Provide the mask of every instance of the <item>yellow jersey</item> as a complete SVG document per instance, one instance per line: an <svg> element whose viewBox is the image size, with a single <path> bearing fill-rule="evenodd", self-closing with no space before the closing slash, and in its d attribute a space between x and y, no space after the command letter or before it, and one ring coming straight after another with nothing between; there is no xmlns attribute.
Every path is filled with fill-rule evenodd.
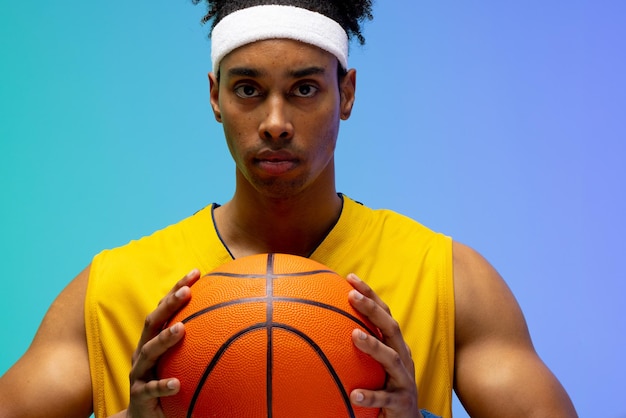
<svg viewBox="0 0 626 418"><path fill-rule="evenodd" d="M343 195L343 208L337 223L310 257L344 276L352 272L368 283L389 307L393 316L399 323L405 340L410 347L415 365L419 406L443 417L451 417L454 356L454 306L452 256L452 239L434 232L411 219L388 210L372 210ZM92 262L85 304L85 320L92 381L94 410L96 417L106 417L127 408L129 400L129 376L132 355L141 334L145 318L178 280L192 269L197 267L203 275L233 258L216 230L212 215L215 205L211 205L178 223L121 247L99 253Z"/></svg>

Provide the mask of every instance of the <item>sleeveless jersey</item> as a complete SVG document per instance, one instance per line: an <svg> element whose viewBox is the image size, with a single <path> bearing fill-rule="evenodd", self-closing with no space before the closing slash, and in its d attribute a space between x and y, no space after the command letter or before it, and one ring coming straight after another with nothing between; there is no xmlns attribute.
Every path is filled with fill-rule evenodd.
<svg viewBox="0 0 626 418"><path fill-rule="evenodd" d="M343 208L339 220L310 258L326 265L344 277L352 272L368 283L389 307L393 316L399 323L405 340L410 347L415 365L419 406L446 418L451 416L454 355L454 306L452 260L452 239L434 232L408 218L388 210L372 210L344 196ZM92 381L94 410L96 417L106 417L128 407L129 398L129 376L132 355L139 340L146 315L155 309L160 299L191 269L197 268L204 274L233 259L216 231L212 215L213 206L209 206L178 223L116 249L103 251L93 259L85 303L86 330Z"/></svg>

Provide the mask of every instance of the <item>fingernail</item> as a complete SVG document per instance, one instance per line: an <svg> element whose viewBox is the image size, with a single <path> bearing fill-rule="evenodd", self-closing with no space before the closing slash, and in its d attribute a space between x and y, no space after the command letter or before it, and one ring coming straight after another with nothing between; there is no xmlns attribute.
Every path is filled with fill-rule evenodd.
<svg viewBox="0 0 626 418"><path fill-rule="evenodd" d="M176 388L176 382L173 380L169 380L166 385L168 389L172 390Z"/></svg>
<svg viewBox="0 0 626 418"><path fill-rule="evenodd" d="M352 291L351 289L352 296L357 300L362 300L364 296L359 292L358 291L353 289Z"/></svg>
<svg viewBox="0 0 626 418"><path fill-rule="evenodd" d="M171 327L170 328L170 332L175 335L180 333L182 329L182 325L180 322L175 324Z"/></svg>
<svg viewBox="0 0 626 418"><path fill-rule="evenodd" d="M192 269L187 275L187 277L191 277L195 275L198 271L198 269L196 268Z"/></svg>
<svg viewBox="0 0 626 418"><path fill-rule="evenodd" d="M361 330L359 328L358 333L358 338L361 340L365 340L367 338L367 334Z"/></svg>
<svg viewBox="0 0 626 418"><path fill-rule="evenodd" d="M186 292L185 287L182 287L175 292L175 296L178 298L181 298L185 292Z"/></svg>
<svg viewBox="0 0 626 418"><path fill-rule="evenodd" d="M355 281L361 282L362 281L356 274L352 273L351 274L351 275Z"/></svg>
<svg viewBox="0 0 626 418"><path fill-rule="evenodd" d="M357 392L356 395L356 401L358 402L362 402L364 398L364 396L361 392Z"/></svg>

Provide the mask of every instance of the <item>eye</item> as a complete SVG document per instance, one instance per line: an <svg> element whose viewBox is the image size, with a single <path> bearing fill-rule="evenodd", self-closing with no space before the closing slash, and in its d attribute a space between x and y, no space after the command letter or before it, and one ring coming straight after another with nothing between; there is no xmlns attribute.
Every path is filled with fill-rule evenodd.
<svg viewBox="0 0 626 418"><path fill-rule="evenodd" d="M256 97L260 96L260 93L257 88L251 85L247 84L237 86L234 90L235 94L240 97L243 98L247 98Z"/></svg>
<svg viewBox="0 0 626 418"><path fill-rule="evenodd" d="M315 95L319 89L315 86L310 84L300 84L294 89L293 94L294 95L298 97L311 97Z"/></svg>

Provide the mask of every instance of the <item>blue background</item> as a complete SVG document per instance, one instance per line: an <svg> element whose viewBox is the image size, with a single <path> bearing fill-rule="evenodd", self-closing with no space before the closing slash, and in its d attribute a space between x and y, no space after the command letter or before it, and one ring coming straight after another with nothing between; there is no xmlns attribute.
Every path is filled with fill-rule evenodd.
<svg viewBox="0 0 626 418"><path fill-rule="evenodd" d="M626 151L626 2L601 1L454 2L399 0L377 3L374 21L365 25L366 46L352 45L350 64L358 69L357 105L352 118L343 124L337 151L338 189L372 207L386 207L402 212L479 250L494 264L514 291L526 315L537 350L567 389L582 417L625 418L626 287L624 267ZM209 108L207 74L210 67L208 29L198 24L205 8L176 0L91 2L62 0L51 2L4 1L0 15L0 264L3 272L0 312L3 324L0 374L25 351L54 296L102 249L117 246L186 217L209 202L225 202L232 196L234 167ZM466 416L457 403L456 416Z"/></svg>

